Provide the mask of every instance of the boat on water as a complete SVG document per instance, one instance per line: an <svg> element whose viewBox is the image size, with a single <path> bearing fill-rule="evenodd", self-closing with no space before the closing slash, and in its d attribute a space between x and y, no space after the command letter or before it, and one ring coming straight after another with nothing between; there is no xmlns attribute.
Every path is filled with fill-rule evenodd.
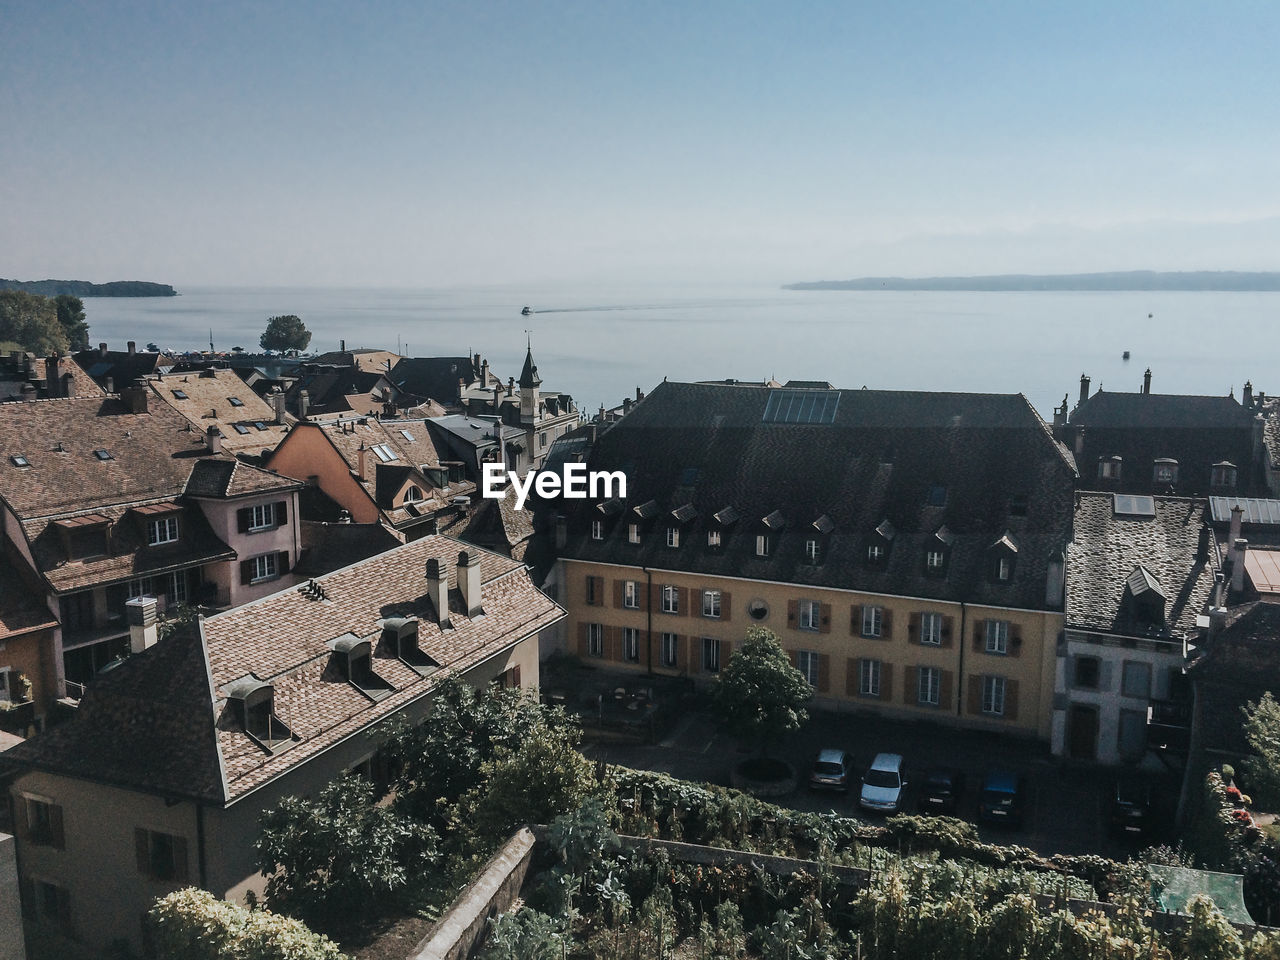
<svg viewBox="0 0 1280 960"><path fill-rule="evenodd" d="M531 315L533 312L531 308L527 305L521 310L521 314L525 316Z"/></svg>

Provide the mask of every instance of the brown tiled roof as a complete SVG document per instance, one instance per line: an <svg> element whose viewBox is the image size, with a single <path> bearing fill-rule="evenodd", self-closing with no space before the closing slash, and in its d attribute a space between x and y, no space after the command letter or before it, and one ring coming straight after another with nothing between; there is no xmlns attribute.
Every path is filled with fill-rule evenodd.
<svg viewBox="0 0 1280 960"><path fill-rule="evenodd" d="M256 457L274 448L283 438L293 417L287 416L287 424L275 424L272 407L231 369L210 368L205 370L167 374L145 381L153 396L153 404L156 399L177 411L203 434L210 425L216 427L223 437L222 446L228 452ZM176 398L175 391L181 392L187 399ZM236 429L236 424L249 431L245 434ZM233 406L232 397L241 402L241 406ZM259 429L256 424L262 424L265 429Z"/></svg>
<svg viewBox="0 0 1280 960"><path fill-rule="evenodd" d="M52 628L58 624L49 609L24 581L18 570L6 558L0 557L0 640L43 629Z"/></svg>
<svg viewBox="0 0 1280 960"><path fill-rule="evenodd" d="M304 485L298 481L235 460L209 459L197 463L193 466L190 477L184 491L187 495L205 498L230 498L268 492L280 492L300 488Z"/></svg>
<svg viewBox="0 0 1280 960"><path fill-rule="evenodd" d="M1074 524L1074 538L1067 551L1067 590L1066 625L1070 628L1141 636L1148 632L1132 619L1124 601L1126 580L1135 569L1141 566L1156 578L1166 598L1166 620L1169 632L1175 635L1193 632L1197 616L1206 609L1218 564L1217 551L1211 538L1206 543L1205 556L1198 556L1206 503L1203 499L1155 497L1155 517L1116 515L1110 493L1083 493L1078 496Z"/></svg>
<svg viewBox="0 0 1280 960"><path fill-rule="evenodd" d="M402 357L394 352L378 349L355 349L347 351L334 351L323 354L312 361L317 364L340 366L353 366L364 372L388 373L388 360L392 369Z"/></svg>

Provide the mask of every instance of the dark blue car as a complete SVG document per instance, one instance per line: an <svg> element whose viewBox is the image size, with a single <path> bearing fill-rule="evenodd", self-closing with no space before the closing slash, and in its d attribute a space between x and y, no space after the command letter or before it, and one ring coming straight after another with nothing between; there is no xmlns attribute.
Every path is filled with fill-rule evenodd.
<svg viewBox="0 0 1280 960"><path fill-rule="evenodd" d="M984 821L994 823L1004 823L1013 826L1021 826L1024 812L1024 785L1020 775L1010 770L991 770L984 776L979 804L979 817Z"/></svg>

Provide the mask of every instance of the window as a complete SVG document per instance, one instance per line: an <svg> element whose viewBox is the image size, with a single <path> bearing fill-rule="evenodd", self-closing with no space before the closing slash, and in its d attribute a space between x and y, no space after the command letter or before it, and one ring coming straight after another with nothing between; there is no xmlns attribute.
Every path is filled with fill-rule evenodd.
<svg viewBox="0 0 1280 960"><path fill-rule="evenodd" d="M640 528L638 524L633 523L628 525L628 541L633 544L637 544L641 543Z"/></svg>
<svg viewBox="0 0 1280 960"><path fill-rule="evenodd" d="M720 673L720 641L712 637L702 637L702 670L707 673Z"/></svg>
<svg viewBox="0 0 1280 960"><path fill-rule="evenodd" d="M1119 715L1118 734L1118 751L1122 759L1132 761L1141 759L1146 750L1147 742L1147 719L1145 711L1121 710Z"/></svg>
<svg viewBox="0 0 1280 960"><path fill-rule="evenodd" d="M662 589L662 612L670 614L679 614L679 588L671 585L664 585Z"/></svg>
<svg viewBox="0 0 1280 960"><path fill-rule="evenodd" d="M185 838L138 827L135 831L135 841L138 872L145 877L158 881L183 882L188 879L187 845Z"/></svg>
<svg viewBox="0 0 1280 960"><path fill-rule="evenodd" d="M279 577L278 569L277 554L273 552L256 557L251 559L251 584Z"/></svg>
<svg viewBox="0 0 1280 960"><path fill-rule="evenodd" d="M20 468L29 466L29 462L25 456L19 454L15 454L10 456L11 461L13 465Z"/></svg>
<svg viewBox="0 0 1280 960"><path fill-rule="evenodd" d="M276 527L274 503L256 505L250 508L250 514L248 532L258 532Z"/></svg>
<svg viewBox="0 0 1280 960"><path fill-rule="evenodd" d="M878 563L884 560L886 553L885 547L879 543L873 543L868 545L867 552L867 558L870 563Z"/></svg>
<svg viewBox="0 0 1280 960"><path fill-rule="evenodd" d="M811 538L806 540L805 545L805 556L808 563L813 564L819 564L821 557L821 547L819 541Z"/></svg>
<svg viewBox="0 0 1280 960"><path fill-rule="evenodd" d="M600 585L601 579L603 579L588 575L586 578L586 605L600 605L602 602L602 589Z"/></svg>
<svg viewBox="0 0 1280 960"><path fill-rule="evenodd" d="M12 701L16 692L11 685L10 679L11 667L0 668L0 701Z"/></svg>
<svg viewBox="0 0 1280 960"><path fill-rule="evenodd" d="M1211 478L1211 485L1221 487L1233 487L1236 485L1237 473L1236 467L1228 462L1221 462L1213 466Z"/></svg>
<svg viewBox="0 0 1280 960"><path fill-rule="evenodd" d="M1009 622L1000 620L986 620L985 625L985 640L984 649L987 654L1007 655L1008 648Z"/></svg>
<svg viewBox="0 0 1280 960"><path fill-rule="evenodd" d="M982 692L981 709L983 714L995 716L1003 716L1005 711L1006 680L1002 677L990 676L983 676L982 681Z"/></svg>
<svg viewBox="0 0 1280 960"><path fill-rule="evenodd" d="M945 551L938 549L929 549L926 554L926 566L929 572L939 572L945 567Z"/></svg>
<svg viewBox="0 0 1280 960"><path fill-rule="evenodd" d="M1097 657L1091 656L1076 656L1074 660L1074 685L1079 688L1094 689L1099 688L1101 660Z"/></svg>
<svg viewBox="0 0 1280 960"><path fill-rule="evenodd" d="M666 544L668 548L678 548L680 543L680 529L675 526L668 526L666 533Z"/></svg>
<svg viewBox="0 0 1280 960"><path fill-rule="evenodd" d="M395 451L388 444L376 444L371 448L381 462L389 462L399 459Z"/></svg>
<svg viewBox="0 0 1280 960"><path fill-rule="evenodd" d="M166 587L167 607L172 608L187 601L187 571L175 571L165 576L164 582Z"/></svg>
<svg viewBox="0 0 1280 960"><path fill-rule="evenodd" d="M232 407L243 407L244 405L243 401L237 397L233 396L228 398L230 403Z"/></svg>
<svg viewBox="0 0 1280 960"><path fill-rule="evenodd" d="M818 601L810 600L800 600L799 605L799 628L803 630L816 631L820 630L820 617L821 605Z"/></svg>
<svg viewBox="0 0 1280 960"><path fill-rule="evenodd" d="M23 900L24 915L28 918L54 927L61 933L68 936L73 935L71 923L70 896L69 891L65 888L43 880L31 881Z"/></svg>
<svg viewBox="0 0 1280 960"><path fill-rule="evenodd" d="M639 609L639 582L633 581L625 581L623 587L623 607L630 609Z"/></svg>
<svg viewBox="0 0 1280 960"><path fill-rule="evenodd" d="M940 669L933 667L919 667L917 675L917 700L920 705L938 706L940 702Z"/></svg>
<svg viewBox="0 0 1280 960"><path fill-rule="evenodd" d="M999 581L1006 582L1011 579L1012 571L1012 560L1006 556L998 557L996 574Z"/></svg>
<svg viewBox="0 0 1280 960"><path fill-rule="evenodd" d="M671 668L676 667L678 662L678 635L674 633L668 633L664 632L661 637L661 658L663 666Z"/></svg>
<svg viewBox="0 0 1280 960"><path fill-rule="evenodd" d="M941 614L936 612L926 612L921 614L920 621L920 644L940 646L942 641L942 628L943 618Z"/></svg>
<svg viewBox="0 0 1280 960"><path fill-rule="evenodd" d="M175 389L171 391L174 398L180 400L184 400L188 399L188 395L183 390L179 389Z"/></svg>
<svg viewBox="0 0 1280 960"><path fill-rule="evenodd" d="M48 846L58 849L65 849L62 807L46 798L22 795L22 800L25 806L26 828L25 839L34 845Z"/></svg>
<svg viewBox="0 0 1280 960"><path fill-rule="evenodd" d="M178 517L175 515L149 520L148 527L147 539L148 545L153 546L176 542L178 538Z"/></svg>
<svg viewBox="0 0 1280 960"><path fill-rule="evenodd" d="M415 436L408 430L404 429L399 431L404 440L411 443L416 442Z"/></svg>
<svg viewBox="0 0 1280 960"><path fill-rule="evenodd" d="M254 426L257 430L262 431L266 431L267 427L266 423L262 421L255 421Z"/></svg>
<svg viewBox="0 0 1280 960"><path fill-rule="evenodd" d="M249 427L241 423L236 423L232 426L239 435L246 435L250 433Z"/></svg>
<svg viewBox="0 0 1280 960"><path fill-rule="evenodd" d="M591 538L598 541L604 539L604 524L602 520L594 518L591 522Z"/></svg>
<svg viewBox="0 0 1280 960"><path fill-rule="evenodd" d="M879 660L864 660L859 661L859 694L868 697L880 697L882 664Z"/></svg>
<svg viewBox="0 0 1280 960"><path fill-rule="evenodd" d="M721 614L721 591L717 590L707 590L703 592L702 615L709 618L720 618Z"/></svg>
<svg viewBox="0 0 1280 960"><path fill-rule="evenodd" d="M640 633L637 628L627 627L623 629L623 656L624 660L632 662L638 662L639 658L639 639Z"/></svg>
<svg viewBox="0 0 1280 960"><path fill-rule="evenodd" d="M403 500L407 503L418 502L423 499L423 494L417 486L411 485L405 491Z"/></svg>
<svg viewBox="0 0 1280 960"><path fill-rule="evenodd" d="M862 609L861 636L869 638L877 638L881 636L883 623L883 607L866 604Z"/></svg>
<svg viewBox="0 0 1280 960"><path fill-rule="evenodd" d="M1127 697L1147 699L1151 696L1151 664L1139 661L1125 661L1123 665L1122 684L1122 694Z"/></svg>
<svg viewBox="0 0 1280 960"><path fill-rule="evenodd" d="M804 676L811 686L817 687L819 675L819 654L812 651L802 650L797 652L797 667Z"/></svg>
<svg viewBox="0 0 1280 960"><path fill-rule="evenodd" d="M101 461L108 461L114 459L111 453L106 449L101 448L94 450L94 454L97 459Z"/></svg>
<svg viewBox="0 0 1280 960"><path fill-rule="evenodd" d="M1155 461L1153 473L1153 481L1157 483L1176 483L1178 478L1178 463L1174 460L1163 459Z"/></svg>
<svg viewBox="0 0 1280 960"><path fill-rule="evenodd" d="M603 657L603 625L598 623L590 623L587 630L588 636L588 650L590 656L597 657Z"/></svg>
<svg viewBox="0 0 1280 960"><path fill-rule="evenodd" d="M707 544L709 548L716 549L720 548L722 544L721 531L717 529L713 530L708 530L707 537Z"/></svg>
<svg viewBox="0 0 1280 960"><path fill-rule="evenodd" d="M756 555L759 557L768 557L770 544L768 535L764 534L758 534L756 540Z"/></svg>
<svg viewBox="0 0 1280 960"><path fill-rule="evenodd" d="M1100 458L1098 462L1098 471L1097 475L1099 479L1120 479L1121 475L1122 461L1121 457L1112 457L1108 458Z"/></svg>

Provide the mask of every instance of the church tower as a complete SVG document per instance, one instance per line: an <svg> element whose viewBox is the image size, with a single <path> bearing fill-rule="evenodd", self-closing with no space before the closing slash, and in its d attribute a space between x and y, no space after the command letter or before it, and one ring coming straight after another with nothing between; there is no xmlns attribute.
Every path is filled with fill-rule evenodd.
<svg viewBox="0 0 1280 960"><path fill-rule="evenodd" d="M522 425L531 426L535 424L538 418L539 408L539 388L541 381L538 375L537 367L532 357L530 340L523 368L519 379L520 395L520 413Z"/></svg>

